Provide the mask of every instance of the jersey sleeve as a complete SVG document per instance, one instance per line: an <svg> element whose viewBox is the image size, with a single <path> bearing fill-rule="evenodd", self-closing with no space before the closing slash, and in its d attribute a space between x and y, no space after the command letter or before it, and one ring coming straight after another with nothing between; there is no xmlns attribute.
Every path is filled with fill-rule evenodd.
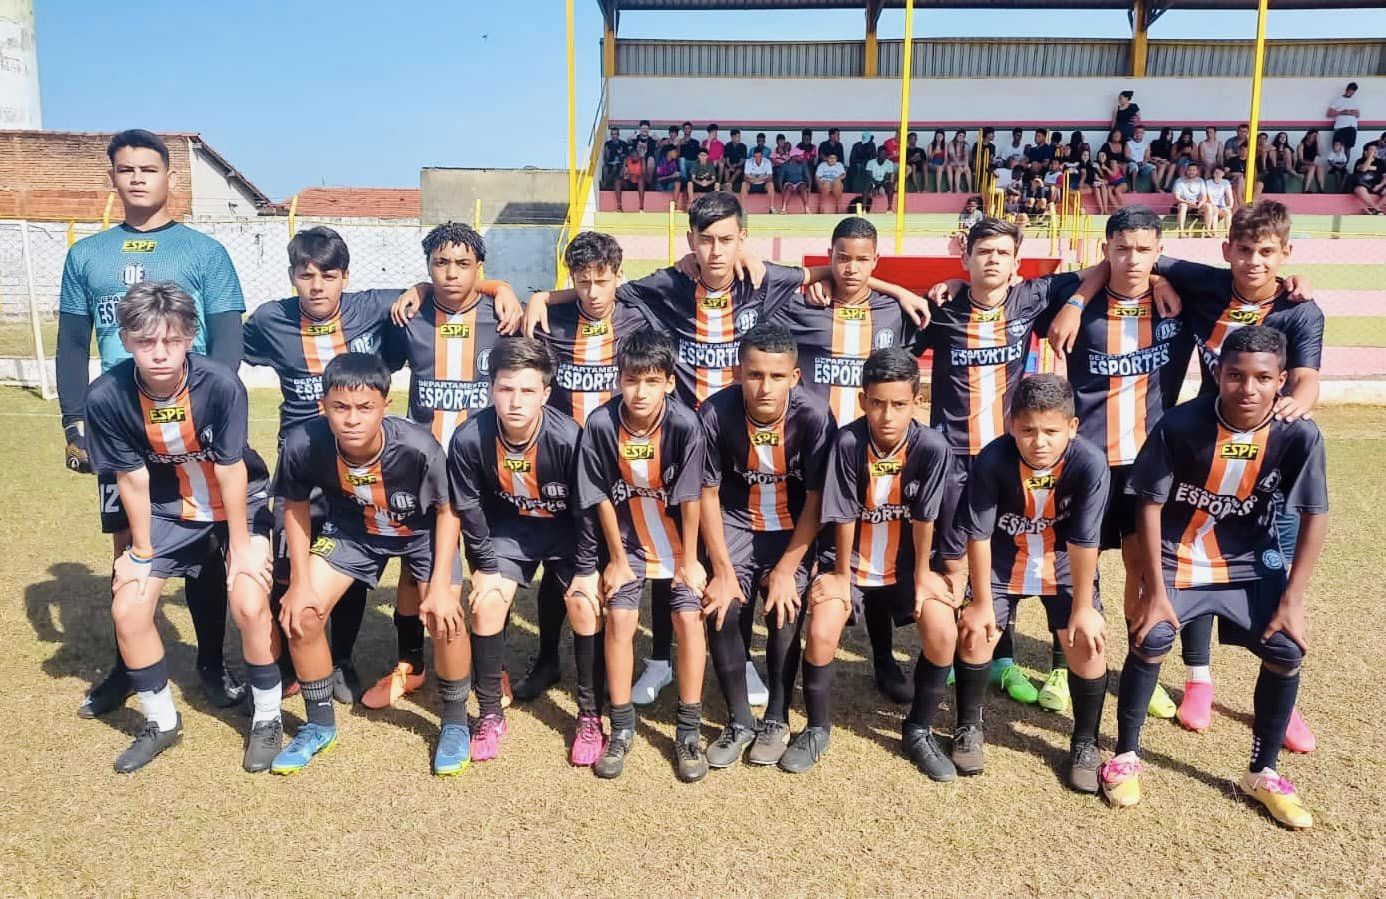
<svg viewBox="0 0 1386 899"><path fill-rule="evenodd" d="M1066 542L1071 545L1088 548L1099 547L1102 520L1108 503L1110 484L1110 469L1096 451L1075 456L1074 462L1079 463L1071 469L1069 476L1073 479L1068 486L1074 497L1066 527Z"/></svg>
<svg viewBox="0 0 1386 899"><path fill-rule="evenodd" d="M805 279L805 272L803 268L766 263L766 273L763 285L764 295L764 316L769 317L774 315L783 307L801 295Z"/></svg>
<svg viewBox="0 0 1386 899"><path fill-rule="evenodd" d="M688 424L681 429L684 433L681 457L678 470L668 492L667 505L673 506L688 502L696 501L701 495L704 471L708 464L708 450L703 431L695 421L690 420Z"/></svg>
<svg viewBox="0 0 1386 899"><path fill-rule="evenodd" d="M1037 316L1046 313L1052 314L1058 311L1073 295L1081 283L1081 276L1075 272L1044 276L1025 282L1028 289L1024 302L1024 314Z"/></svg>
<svg viewBox="0 0 1386 899"><path fill-rule="evenodd" d="M592 416L583 430L578 446L575 485L577 497L576 509L580 511L588 510L609 499L609 478L607 456L614 451L600 416Z"/></svg>
<svg viewBox="0 0 1386 899"><path fill-rule="evenodd" d="M61 279L59 306L59 313L79 315L89 318L93 316L89 295L86 289L81 269L82 267L75 247L66 254Z"/></svg>
<svg viewBox="0 0 1386 899"><path fill-rule="evenodd" d="M1168 501L1173 482L1173 460L1167 441L1167 429L1163 421L1157 424L1138 453L1125 491L1144 500L1162 504Z"/></svg>
<svg viewBox="0 0 1386 899"><path fill-rule="evenodd" d="M484 474L478 427L462 427L454 433L447 462L449 491L452 505L462 518L462 537L470 561L481 571L496 572L497 564L488 524L481 502Z"/></svg>
<svg viewBox="0 0 1386 899"><path fill-rule="evenodd" d="M664 267L643 278L621 284L617 290L617 301L639 310L653 328L674 331L677 323L665 321L666 316L671 314L666 298L672 295L677 286L677 281L682 278L674 269Z"/></svg>
<svg viewBox="0 0 1386 899"><path fill-rule="evenodd" d="M836 427L831 415L825 408L814 406L814 421L809 424L809 434L801 451L805 489L809 491L824 491L829 468L831 448L836 431Z"/></svg>
<svg viewBox="0 0 1386 899"><path fill-rule="evenodd" d="M702 476L701 485L708 487L719 487L722 480L720 439L720 419L716 409L717 403L709 401L704 403L697 412L704 445Z"/></svg>
<svg viewBox="0 0 1386 899"><path fill-rule="evenodd" d="M1328 500L1326 480L1326 454L1322 433L1315 427L1306 447L1302 465L1286 495L1286 506L1304 514L1324 514L1328 512Z"/></svg>
<svg viewBox="0 0 1386 899"><path fill-rule="evenodd" d="M285 434L276 469L273 486L274 495L286 501L302 502L310 500L313 486L306 476L310 466L310 443L307 426L299 426L288 430Z"/></svg>
<svg viewBox="0 0 1386 899"><path fill-rule="evenodd" d="M952 472L953 460L945 440L939 432L921 426L922 437L929 438L920 442L919 448L928 454L920 473L919 490L911 505L910 513L913 520L929 522L936 521L940 513L945 480Z"/></svg>
<svg viewBox="0 0 1386 899"><path fill-rule="evenodd" d="M435 508L447 504L450 499L446 456L440 445L429 436L421 450L420 464L424 467L420 487L420 507L421 511Z"/></svg>
<svg viewBox="0 0 1386 899"><path fill-rule="evenodd" d="M988 540L994 535L998 506L998 488L1001 482L1001 473L995 463L995 454L984 449L975 462L965 487L958 513L958 526L969 540Z"/></svg>
<svg viewBox="0 0 1386 899"><path fill-rule="evenodd" d="M394 304L405 290L399 289L371 289L357 293L356 302L360 304L366 313L364 317L370 321L390 323L391 319L390 312Z"/></svg>
<svg viewBox="0 0 1386 899"><path fill-rule="evenodd" d="M114 390L93 390L88 401L87 447L93 470L99 473L112 474L137 470L145 465L145 459L128 435L126 425L126 416L122 415L113 399L117 396Z"/></svg>
<svg viewBox="0 0 1386 899"><path fill-rule="evenodd" d="M228 373L224 376L219 376L217 385L222 413L222 420L219 427L214 430L211 449L215 463L228 466L242 460L248 441L248 398L246 389L239 379Z"/></svg>
<svg viewBox="0 0 1386 899"><path fill-rule="evenodd" d="M861 451L854 433L846 427L838 430L830 451L826 469L826 479L823 495L821 523L826 524L856 521L860 515L861 507L857 489L861 466Z"/></svg>
<svg viewBox="0 0 1386 899"><path fill-rule="evenodd" d="M1290 321L1283 330L1287 339L1287 370L1298 368L1311 368L1317 370L1321 368L1325 318L1321 309L1314 302L1304 302L1295 307Z"/></svg>
<svg viewBox="0 0 1386 899"><path fill-rule="evenodd" d="M240 282L233 264L224 246L212 239L205 252L202 280L202 296L204 313L207 317L224 312L244 312L246 307Z"/></svg>
<svg viewBox="0 0 1386 899"><path fill-rule="evenodd" d="M1185 306L1183 317L1187 318L1189 313L1196 311L1203 315L1218 316L1231 296L1231 270L1199 263L1162 256L1157 261L1153 273L1167 279Z"/></svg>
<svg viewBox="0 0 1386 899"><path fill-rule="evenodd" d="M385 329L381 344L381 357L392 372L401 370L408 362L408 340L407 325L402 327L393 325Z"/></svg>
<svg viewBox="0 0 1386 899"><path fill-rule="evenodd" d="M271 308L270 304L264 304L247 318L243 330L243 362L253 366L274 366L274 352L267 330L267 315Z"/></svg>

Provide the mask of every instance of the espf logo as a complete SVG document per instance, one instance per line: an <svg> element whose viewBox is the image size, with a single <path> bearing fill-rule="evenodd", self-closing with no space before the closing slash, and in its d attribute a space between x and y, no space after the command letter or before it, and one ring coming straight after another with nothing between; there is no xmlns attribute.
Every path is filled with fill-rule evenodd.
<svg viewBox="0 0 1386 899"><path fill-rule="evenodd" d="M840 321L861 321L867 318L868 311L866 307L862 306L844 306L838 307L835 311L835 317Z"/></svg>
<svg viewBox="0 0 1386 899"><path fill-rule="evenodd" d="M1260 310L1256 307L1249 308L1239 308L1228 310L1227 317L1230 322L1243 325L1257 325L1260 321Z"/></svg>
<svg viewBox="0 0 1386 899"><path fill-rule="evenodd" d="M650 443L625 443L621 445L621 455L623 459L630 461L645 461L652 460L655 455L655 447Z"/></svg>
<svg viewBox="0 0 1386 899"><path fill-rule="evenodd" d="M1057 477L1052 474L1036 474L1026 479L1025 484L1028 491L1044 490L1050 490L1054 488L1057 482Z"/></svg>
<svg viewBox="0 0 1386 899"><path fill-rule="evenodd" d="M753 446L778 446L780 443L780 436L776 431L770 430L758 430L751 434L751 442Z"/></svg>
<svg viewBox="0 0 1386 899"><path fill-rule="evenodd" d="M503 461L503 467L505 471L512 473L529 473L532 469L532 465L529 459L522 457L514 457L508 456Z"/></svg>
<svg viewBox="0 0 1386 899"><path fill-rule="evenodd" d="M183 406L152 407L148 412L150 424L165 424L183 422L186 418L186 410Z"/></svg>
<svg viewBox="0 0 1386 899"><path fill-rule="evenodd" d="M604 336L610 333L610 327L609 323L605 321L600 322L586 323L582 323L579 328L579 336L586 338Z"/></svg>
<svg viewBox="0 0 1386 899"><path fill-rule="evenodd" d="M1254 460L1259 456L1260 446L1253 443L1225 443L1220 447L1219 454L1221 458L1235 460Z"/></svg>
<svg viewBox="0 0 1386 899"><path fill-rule="evenodd" d="M438 326L438 332L440 337L451 339L465 339L470 337L472 333L471 325L464 322L446 322Z"/></svg>
<svg viewBox="0 0 1386 899"><path fill-rule="evenodd" d="M888 459L872 462L869 466L869 472L871 477L893 476L899 474L902 469L902 463L896 459Z"/></svg>

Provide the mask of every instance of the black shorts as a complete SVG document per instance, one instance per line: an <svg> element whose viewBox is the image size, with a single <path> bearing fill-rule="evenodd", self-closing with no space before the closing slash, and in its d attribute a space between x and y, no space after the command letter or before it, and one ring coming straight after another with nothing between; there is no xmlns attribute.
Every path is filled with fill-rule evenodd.
<svg viewBox="0 0 1386 899"><path fill-rule="evenodd" d="M152 516L151 521L151 542L154 554L151 570L151 576L164 579L175 577L197 578L212 552L224 554L227 547L227 526L225 522L201 521L190 521ZM266 502L251 498L247 505L247 523L252 536L270 537L271 517Z"/></svg>
<svg viewBox="0 0 1386 899"><path fill-rule="evenodd" d="M274 552L274 564L273 577L277 583L288 584L290 579L290 569L287 542L284 537L284 500L276 499L273 504L273 522L272 541ZM321 490L315 487L310 494L310 535L314 540L318 537L327 518L328 512L327 502Z"/></svg>
<svg viewBox="0 0 1386 899"><path fill-rule="evenodd" d="M634 611L639 609L646 579L657 580L657 578L647 578L644 560L633 554L629 554L628 559L635 578L619 590L607 603L610 609ZM673 585L670 600L671 611L675 613L701 612L702 607L700 599L684 584Z"/></svg>
<svg viewBox="0 0 1386 899"><path fill-rule="evenodd" d="M729 553L739 586L749 606L754 609L756 597L762 593L762 583L783 556L793 534L793 530L756 532L725 525L724 532ZM795 586L801 597L805 595L809 583L810 571L813 561L811 554L807 554L795 573Z"/></svg>
<svg viewBox="0 0 1386 899"><path fill-rule="evenodd" d="M714 192L716 185L700 185L689 181L689 185L691 192L700 194Z"/></svg>
<svg viewBox="0 0 1386 899"><path fill-rule="evenodd" d="M1072 608L1073 597L1070 589L1059 586L1057 595L1039 597L1046 613L1047 629L1052 632L1064 629L1068 626ZM993 605L998 631L1005 629L1014 618L1017 605L1024 597L993 592ZM1094 606L1098 613L1102 611L1101 601L1095 587L1093 600Z"/></svg>
<svg viewBox="0 0 1386 899"><path fill-rule="evenodd" d="M102 534L113 534L128 530L129 523L119 495L115 474L97 473L96 478L98 489L100 522Z"/></svg>
<svg viewBox="0 0 1386 899"><path fill-rule="evenodd" d="M769 183L767 182L760 183L749 183L747 186L747 190L748 194L766 194Z"/></svg>
<svg viewBox="0 0 1386 899"><path fill-rule="evenodd" d="M523 587L533 581L541 564L545 567L546 571L554 574L558 581L562 592L565 594L574 577L574 567L571 561L550 560L540 561L512 559L497 555L496 560L496 569L501 576ZM469 572L476 572L477 566L471 558L467 559Z"/></svg>
<svg viewBox="0 0 1386 899"><path fill-rule="evenodd" d="M1344 151L1350 154L1355 145L1357 137L1357 128L1340 128L1333 131L1333 141L1341 143L1344 147Z"/></svg>
<svg viewBox="0 0 1386 899"><path fill-rule="evenodd" d="M1211 614L1219 618L1219 642L1243 647L1264 660L1289 667L1298 667L1304 652L1282 632L1263 642L1260 637L1277 610L1286 585L1284 571L1269 574L1256 581L1178 589L1167 586L1168 595L1176 616L1181 623ZM1173 647L1175 631L1167 622L1160 622L1147 633L1139 649L1152 656L1164 655Z"/></svg>
<svg viewBox="0 0 1386 899"><path fill-rule="evenodd" d="M852 608L848 621L848 625L853 625L864 618L866 605L884 604L889 611L892 620L896 627L902 627L914 623L914 590L911 582L899 582L893 585L878 587L863 587L853 584L851 588L851 602Z"/></svg>
<svg viewBox="0 0 1386 899"><path fill-rule="evenodd" d="M973 457L950 449L951 468L945 480L939 516L935 524L933 569L940 570L939 561L953 561L966 557L967 537L961 526L960 508L965 499L964 492L970 473Z"/></svg>
<svg viewBox="0 0 1386 899"><path fill-rule="evenodd" d="M1101 524L1099 549L1104 550L1120 548L1123 539L1134 534L1136 529L1137 496L1126 492L1126 487L1130 479L1133 465L1114 466L1110 470L1110 484L1109 501Z"/></svg>
<svg viewBox="0 0 1386 899"><path fill-rule="evenodd" d="M333 570L351 577L374 590L390 558L401 558L402 570L408 570L419 584L426 584L432 576L433 560L433 533L427 532L406 536L348 536L329 523L325 524L312 544L311 553L324 559ZM451 582L456 586L463 583L461 553L454 556Z"/></svg>

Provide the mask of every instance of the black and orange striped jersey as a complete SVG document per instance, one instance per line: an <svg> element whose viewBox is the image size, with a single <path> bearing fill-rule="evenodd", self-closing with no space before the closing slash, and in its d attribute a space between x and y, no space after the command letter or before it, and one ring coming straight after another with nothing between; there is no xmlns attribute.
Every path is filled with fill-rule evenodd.
<svg viewBox="0 0 1386 899"><path fill-rule="evenodd" d="M413 318L403 327L392 328L387 332L384 356L388 361L402 360L410 368L409 417L414 421L426 425L440 445L449 445L454 430L473 415L490 405L489 358L497 337L497 319L492 296L481 294L469 305L452 313L436 304L430 291Z"/></svg>
<svg viewBox="0 0 1386 899"><path fill-rule="evenodd" d="M659 270L644 278L619 286L617 300L642 311L654 328L672 333L676 346L676 377L678 397L690 408L695 408L712 394L733 382L741 336L761 321L773 317L788 300L798 294L803 284L804 270L767 263L765 277L759 289L739 279L724 290L713 292L701 283L690 280L671 267Z"/></svg>
<svg viewBox="0 0 1386 899"><path fill-rule="evenodd" d="M1324 441L1318 427L1310 420L1286 422L1271 418L1252 430L1238 431L1218 415L1218 396L1208 395L1176 407L1163 416L1137 458L1127 490L1140 499L1164 504L1161 513L1162 564L1167 585L1180 588L1251 581L1270 576L1283 577L1284 562L1277 543L1272 496L1281 493L1288 508L1304 514L1325 514L1328 508Z"/></svg>
<svg viewBox="0 0 1386 899"><path fill-rule="evenodd" d="M1129 299L1105 291L1092 298L1082 312L1079 331L1066 363L1066 374L1074 389L1080 435L1105 451L1110 466L1130 465L1161 415L1175 403L1187 369L1193 344L1190 331L1179 318L1161 317L1150 293Z"/></svg>
<svg viewBox="0 0 1386 899"><path fill-rule="evenodd" d="M557 363L548 404L573 418L582 426L595 409L612 398L618 389L618 375L615 356L620 339L648 327L648 318L631 305L618 303L604 320L593 320L583 313L578 302L549 307L549 331L539 330L535 334L547 343L555 355Z"/></svg>
<svg viewBox="0 0 1386 899"><path fill-rule="evenodd" d="M322 371L335 356L348 352L380 353L384 333L391 327L390 309L402 290L371 290L342 294L336 314L318 321L304 314L297 296L265 303L256 308L244 325L244 363L268 367L276 371L282 395L280 410L280 432L320 415L319 402L322 396Z"/></svg>
<svg viewBox="0 0 1386 899"><path fill-rule="evenodd" d="M1190 325L1197 346L1202 376L1201 393L1211 394L1217 391L1214 369L1220 357L1223 342L1234 330L1251 325L1262 325L1282 331L1287 341L1287 371L1299 368L1319 369L1321 365L1325 316L1315 302L1292 302L1283 287L1271 298L1259 303L1243 299L1236 291L1230 269L1162 257L1155 270L1166 277L1183 302L1182 318Z"/></svg>
<svg viewBox="0 0 1386 899"><path fill-rule="evenodd" d="M725 525L755 532L793 530L803 508L806 491L822 491L828 455L835 424L824 402L800 385L790 391L785 414L774 424L762 425L747 417L742 386L736 384L714 394L698 409L706 446L706 463L701 482L705 486L717 487Z"/></svg>
<svg viewBox="0 0 1386 899"><path fill-rule="evenodd" d="M916 329L894 298L873 291L862 304L838 304L828 307L810 306L799 295L784 303L774 319L789 328L799 346L799 362L803 388L823 399L837 422L848 422L860 415L858 399L864 362L873 350L913 343L916 339Z"/></svg>
<svg viewBox="0 0 1386 899"><path fill-rule="evenodd" d="M542 421L533 441L526 448L507 445L500 435L495 407L488 407L455 431L448 452L448 477L452 504L462 518L464 543L470 563L482 571L495 572L497 557L520 561L576 560L579 575L595 570L596 546L591 514L574 513L577 451L581 430L572 418L550 407L542 408Z"/></svg>
<svg viewBox="0 0 1386 899"><path fill-rule="evenodd" d="M857 528L851 563L854 584L865 587L891 585L900 580L912 582L915 562L912 521L936 521L940 510L945 476L950 469L950 452L946 440L936 431L912 420L905 439L892 451L883 451L872 444L866 419L862 417L838 429L829 454L824 487L822 521L824 525L855 521Z"/></svg>
<svg viewBox="0 0 1386 899"><path fill-rule="evenodd" d="M974 460L960 513L960 526L970 540L990 542L993 591L1002 596L1055 596L1060 588L1072 588L1068 546L1097 548L1109 491L1110 471L1103 452L1079 436L1074 438L1059 461L1049 469L1034 469L1025 463L1012 436L1006 434L989 444Z"/></svg>
<svg viewBox="0 0 1386 899"><path fill-rule="evenodd" d="M108 475L148 468L149 492L153 517L194 522L224 521L226 517L214 467L246 459L250 495L266 492L263 465L247 446L248 408L246 391L234 372L208 357L189 353L182 385L170 398L153 398L141 388L132 358L115 365L90 385L87 400L88 449L94 471Z"/></svg>
<svg viewBox="0 0 1386 899"><path fill-rule="evenodd" d="M1044 314L1061 307L1078 287L1079 275L1073 273L1029 279L1011 288L1003 302L992 309L976 305L967 286L935 311L918 349L933 348L930 424L943 433L954 452L972 456L1005 432L1005 421L1014 392L1023 374L1033 331Z"/></svg>
<svg viewBox="0 0 1386 899"><path fill-rule="evenodd" d="M678 505L700 498L705 446L696 414L680 402L666 401L662 421L650 432L639 436L630 432L621 421L621 399L619 395L592 413L580 440L577 479L578 509L585 512L608 500L615 508L626 553L642 561L649 579L670 579L682 557Z"/></svg>
<svg viewBox="0 0 1386 899"><path fill-rule="evenodd" d="M348 537L403 537L432 531L438 506L449 501L445 454L425 426L392 415L382 420L384 438L381 451L374 460L362 465L351 464L341 457L327 419L322 416L286 432L275 478L275 495L285 501L309 501L315 488L321 490L328 506L327 523Z"/></svg>

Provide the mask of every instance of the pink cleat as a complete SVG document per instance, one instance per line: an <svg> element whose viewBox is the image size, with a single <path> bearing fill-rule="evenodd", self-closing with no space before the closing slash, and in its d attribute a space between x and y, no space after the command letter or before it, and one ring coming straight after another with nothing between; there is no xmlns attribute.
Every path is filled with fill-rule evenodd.
<svg viewBox="0 0 1386 899"><path fill-rule="evenodd" d="M1182 726L1189 730L1200 733L1205 732L1210 726L1214 691L1212 682L1187 681L1185 685L1184 695L1177 711L1177 717Z"/></svg>
<svg viewBox="0 0 1386 899"><path fill-rule="evenodd" d="M1291 716L1282 745L1286 749L1292 752L1304 754L1311 753L1316 749L1316 738L1302 718L1296 706Z"/></svg>
<svg viewBox="0 0 1386 899"><path fill-rule="evenodd" d="M507 729L505 718L501 715L490 714L481 718L472 728L471 759L476 762L495 759L499 754L499 744Z"/></svg>
<svg viewBox="0 0 1386 899"><path fill-rule="evenodd" d="M574 767L590 767L600 758L606 747L606 738L603 730L600 715L579 714L576 733L571 747L570 762Z"/></svg>

